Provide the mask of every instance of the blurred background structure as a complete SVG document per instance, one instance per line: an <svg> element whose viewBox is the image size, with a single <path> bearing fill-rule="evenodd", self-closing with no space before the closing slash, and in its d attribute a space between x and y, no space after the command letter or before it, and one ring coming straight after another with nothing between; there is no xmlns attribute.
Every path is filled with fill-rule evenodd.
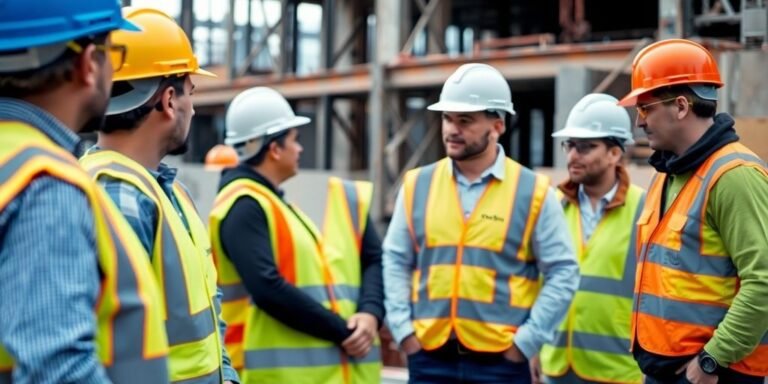
<svg viewBox="0 0 768 384"><path fill-rule="evenodd" d="M122 0L125 5L159 7L177 19L192 39L197 56L206 68L218 74L218 79L198 78L189 153L172 162L181 168L181 178L191 189L202 215L206 215L215 195L218 176L202 169L206 151L223 141L226 105L242 90L255 86L270 86L288 97L297 113L312 118L312 124L301 129L303 175L288 183L288 196L312 205L311 185L330 173L352 178L367 179L376 183L373 218L381 230L385 228L403 171L441 158L440 115L425 108L437 99L443 82L461 63L480 62L496 66L509 81L517 114L501 141L508 155L521 163L550 174L556 182L565 178L565 157L549 134L561 127L571 107L587 92L604 92L620 97L629 91L629 70L635 53L656 39L683 37L699 41L715 53L726 86L720 90L720 111L734 114L742 141L764 158L768 158L768 3L761 0L667 0L630 2L603 0L216 0ZM646 186L651 172L645 161L651 152L638 129L638 143L627 152L631 175L637 184ZM402 364L396 352L386 358L394 365Z"/></svg>

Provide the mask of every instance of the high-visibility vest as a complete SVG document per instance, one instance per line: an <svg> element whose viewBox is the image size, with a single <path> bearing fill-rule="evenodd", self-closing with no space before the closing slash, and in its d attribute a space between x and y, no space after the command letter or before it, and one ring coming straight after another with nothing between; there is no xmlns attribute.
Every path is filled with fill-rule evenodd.
<svg viewBox="0 0 768 384"><path fill-rule="evenodd" d="M532 233L549 187L549 178L537 174L506 158L504 180L492 178L469 218L464 218L450 159L407 172L404 180L403 199L407 223L417 255L412 281L412 320L416 336L425 350L434 350L440 347L454 334L463 345L472 350L486 352L500 352L512 347L515 332L527 319L540 290L539 273L534 256L530 248Z"/></svg>
<svg viewBox="0 0 768 384"><path fill-rule="evenodd" d="M157 208L158 217L154 246L152 250L152 262L155 274L159 282L164 303L163 317L170 347L169 360L171 382L198 383L221 383L222 345L218 330L217 310L214 303L217 290L216 276L207 229L199 217L191 199L177 180L173 185L173 194L189 226L189 232L172 202L157 181L146 168L124 155L110 150L100 150L86 155L79 161L95 181L104 176L130 183L152 200Z"/></svg>
<svg viewBox="0 0 768 384"><path fill-rule="evenodd" d="M95 309L97 324L95 344L98 356L113 383L167 383L169 378L167 361L168 347L165 329L162 320L162 307L159 290L146 254L140 242L125 219L105 192L88 177L71 154L58 147L39 130L23 123L6 121L0 123L0 211L36 178L44 175L68 183L81 190L89 201L93 213L95 236L98 258L93 261L98 263L101 274L100 299ZM11 354L1 352L0 359L0 381L10 382L13 363Z"/></svg>
<svg viewBox="0 0 768 384"><path fill-rule="evenodd" d="M558 378L571 370L580 378L594 382L613 383L642 383L642 373L629 350L630 324L635 273L635 225L643 203L644 193L640 187L629 185L624 204L605 212L590 239L585 243L582 230L580 206L564 200L564 209L580 268L580 285L552 343L544 345L540 353L542 370L545 375Z"/></svg>
<svg viewBox="0 0 768 384"><path fill-rule="evenodd" d="M684 356L697 354L712 337L717 326L722 321L739 289L738 273L718 232L707 223L706 210L709 192L723 174L736 167L750 167L766 174L765 163L740 143L731 143L713 153L687 181L667 211L663 214L661 205L666 175L658 172L654 177L638 222L638 236L637 253L639 262L636 274L635 295L632 322L632 346L636 340L645 351L665 356ZM768 376L768 334L766 334L750 355L738 362L730 364L729 368L748 375Z"/></svg>
<svg viewBox="0 0 768 384"><path fill-rule="evenodd" d="M281 323L259 308L251 304L235 268L224 252L219 233L221 225L235 201L242 197L254 199L264 211L268 222L276 266L282 278L345 319L356 312L360 286L360 242L366 225L371 189L370 184L349 184L332 182L331 195L343 191L347 199L346 207L341 203L345 200L329 196L329 204L326 208L326 219L325 233L321 235L309 218L296 208L288 205L270 190L259 183L244 178L232 182L220 191L211 214L210 225L214 254L225 299L223 303L225 320L237 322L239 329L228 335L229 352L241 355L233 358L242 362L242 383L378 383L381 365L378 345L363 359L350 358L335 344L295 330ZM329 236L338 237L337 241L325 243Z"/></svg>

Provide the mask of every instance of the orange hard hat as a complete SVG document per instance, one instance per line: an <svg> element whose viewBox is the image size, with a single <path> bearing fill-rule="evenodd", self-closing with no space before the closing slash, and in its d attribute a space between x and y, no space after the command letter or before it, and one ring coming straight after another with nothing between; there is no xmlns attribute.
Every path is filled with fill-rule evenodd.
<svg viewBox="0 0 768 384"><path fill-rule="evenodd" d="M205 159L205 169L214 171L237 166L238 162L238 156L236 151L233 147L222 144L218 144L211 148L207 153Z"/></svg>
<svg viewBox="0 0 768 384"><path fill-rule="evenodd" d="M632 69L632 91L619 101L619 105L626 106L635 106L638 96L662 87L682 84L701 85L717 88L723 86L715 59L707 49L695 42L683 39L668 39L651 44L638 53L633 62Z"/></svg>

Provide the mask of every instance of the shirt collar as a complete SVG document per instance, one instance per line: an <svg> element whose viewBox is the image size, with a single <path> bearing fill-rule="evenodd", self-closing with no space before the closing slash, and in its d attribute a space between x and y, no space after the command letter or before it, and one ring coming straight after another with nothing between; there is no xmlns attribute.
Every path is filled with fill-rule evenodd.
<svg viewBox="0 0 768 384"><path fill-rule="evenodd" d="M145 168L161 185L172 185L177 175L178 171L176 168L173 168L164 163L161 162L156 170ZM104 150L98 145L94 145L85 153L93 153Z"/></svg>
<svg viewBox="0 0 768 384"><path fill-rule="evenodd" d="M479 179L477 180L484 180L491 176L495 178L500 181L503 181L505 175L506 157L505 152L503 148L500 144L497 144L497 154L496 159L490 167L483 171ZM460 181L467 181L466 179L454 165L454 161L451 161L451 166L457 178L462 180Z"/></svg>
<svg viewBox="0 0 768 384"><path fill-rule="evenodd" d="M39 130L47 136L55 143L76 156L79 155L78 146L80 139L78 135L68 128L55 117L45 110L37 106L19 99L7 98L0 97L0 120L18 121L32 126Z"/></svg>
<svg viewBox="0 0 768 384"><path fill-rule="evenodd" d="M617 181L614 185L600 200L605 206L612 201L618 190L619 182ZM578 191L579 200L582 202L586 202L590 200L589 196L585 192L583 184L579 184Z"/></svg>

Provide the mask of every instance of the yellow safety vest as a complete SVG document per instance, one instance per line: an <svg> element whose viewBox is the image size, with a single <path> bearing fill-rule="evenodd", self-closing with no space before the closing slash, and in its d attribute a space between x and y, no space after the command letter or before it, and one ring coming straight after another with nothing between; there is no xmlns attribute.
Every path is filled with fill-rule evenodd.
<svg viewBox="0 0 768 384"><path fill-rule="evenodd" d="M213 263L208 233L189 196L177 181L173 184L173 193L189 226L188 231L170 199L148 170L133 160L115 151L103 150L86 154L80 161L84 168L96 180L104 176L114 178L133 185L152 200L157 208L158 218L152 258L155 275L159 281L165 305L163 316L170 346L169 364L172 383L181 381L185 383L222 383L221 361L222 345L218 330L217 309L214 303L217 290L216 281L216 271Z"/></svg>
<svg viewBox="0 0 768 384"><path fill-rule="evenodd" d="M71 154L58 147L36 128L22 123L5 121L0 123L0 211L36 178L43 175L68 183L83 191L91 206L94 220L95 238L98 255L97 262L102 276L100 298L94 313L97 319L96 346L98 355L111 381L115 383L168 383L168 367L167 363L168 345L162 321L162 308L159 289L153 275L146 253L125 219L105 192L93 183ZM4 351L0 355L0 381L10 382L13 363L11 355Z"/></svg>
<svg viewBox="0 0 768 384"><path fill-rule="evenodd" d="M288 327L249 303L239 276L223 250L219 234L221 222L225 219L234 202L241 197L252 198L260 204L266 215L277 269L284 279L342 317L347 318L356 312L361 277L359 257L362 234L365 229L372 188L366 183L349 184L332 181L326 214L326 227L322 236L309 219L295 207L290 207L264 185L245 179L237 179L220 191L211 214L210 227L221 286L225 296L223 313L240 321L241 342L230 339L228 346L242 346L233 353L241 353L236 359L242 362L243 372L241 377L244 383L378 383L380 379L380 354L378 346L362 359L351 359L334 343L316 338ZM343 191L347 199L346 207L341 204L344 200L333 196ZM330 236L341 239L330 243L323 242Z"/></svg>
<svg viewBox="0 0 768 384"><path fill-rule="evenodd" d="M412 284L412 320L416 336L426 351L441 347L454 334L463 345L472 350L484 352L501 352L511 347L515 332L527 319L540 290L539 273L534 256L530 250L531 236L549 186L548 178L537 174L507 158L504 165L505 171L503 180L492 179L469 217L464 217L452 168L451 160L447 158L427 166L410 171L405 176L403 188L403 200L407 223L417 255Z"/></svg>
<svg viewBox="0 0 768 384"><path fill-rule="evenodd" d="M640 187L630 185L623 205L610 210L605 213L588 242L584 244L581 223L580 206L564 201L564 208L580 267L580 284L565 318L561 324L552 344L545 344L540 352L542 369L545 375L552 377L563 376L570 368L579 377L585 380L607 383L642 383L642 374L629 350L630 326L635 268L635 224L641 210L644 194Z"/></svg>

